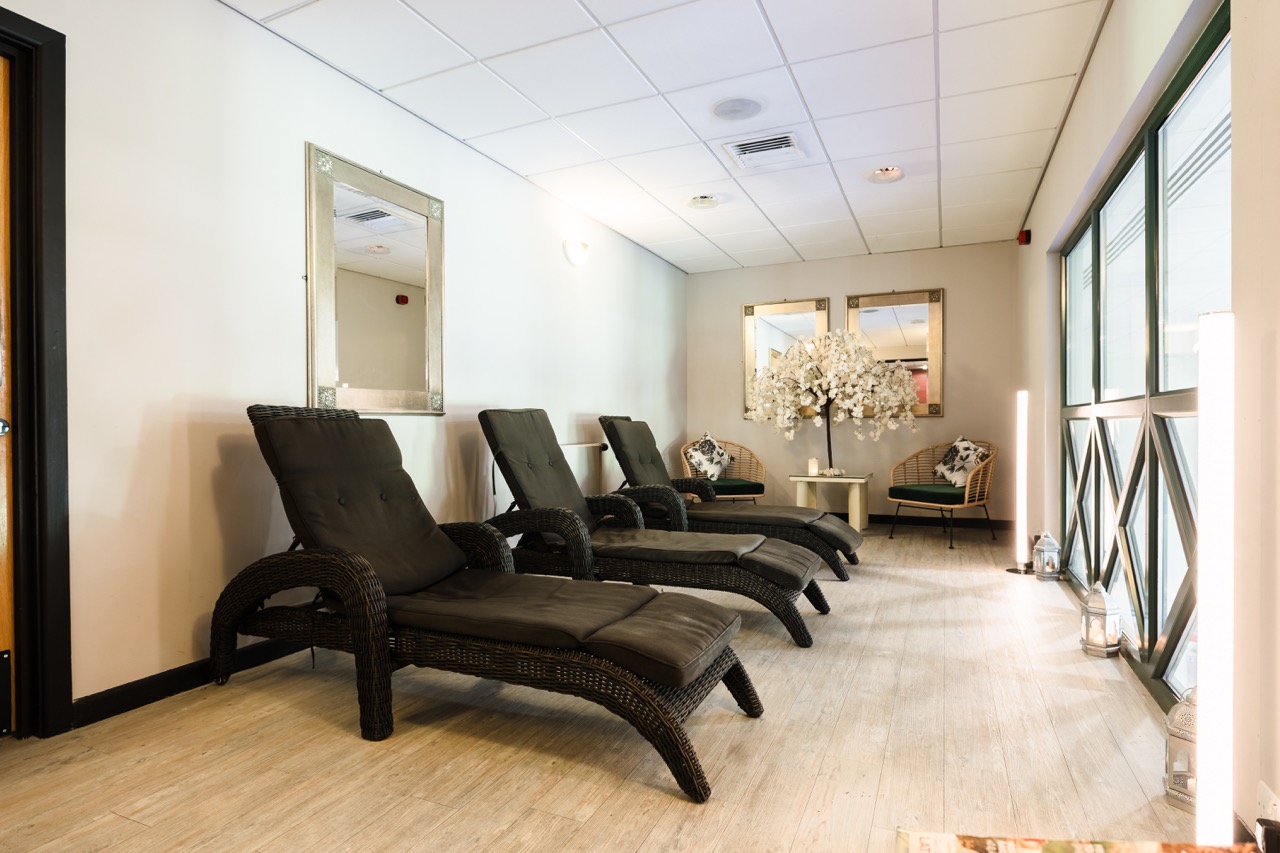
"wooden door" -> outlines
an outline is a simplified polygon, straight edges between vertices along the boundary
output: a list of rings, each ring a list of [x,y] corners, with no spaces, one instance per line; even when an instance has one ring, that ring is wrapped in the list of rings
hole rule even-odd
[[[12,485],[11,442],[7,434],[11,418],[12,388],[10,320],[10,285],[11,271],[10,236],[9,65],[8,61],[0,56],[0,676],[9,682],[0,686],[0,696],[7,700],[0,703],[0,735],[11,734],[14,722],[14,604],[12,530]]]

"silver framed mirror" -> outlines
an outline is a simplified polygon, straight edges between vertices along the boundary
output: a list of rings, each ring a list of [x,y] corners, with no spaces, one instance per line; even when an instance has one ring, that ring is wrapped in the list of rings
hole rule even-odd
[[[749,411],[747,406],[752,380],[758,371],[771,365],[795,342],[802,337],[815,337],[828,333],[828,301],[825,297],[749,304],[743,306],[743,358],[744,396],[743,400],[744,418]]]
[[[943,289],[926,290],[851,296],[847,297],[846,328],[857,335],[860,341],[871,348],[875,357],[882,361],[901,363],[909,369],[916,384],[918,403],[911,409],[916,417],[942,416],[943,368]]]
[[[308,405],[324,408],[348,408],[365,412],[443,415],[442,314],[443,273],[442,256],[443,202],[307,142],[307,178]]]

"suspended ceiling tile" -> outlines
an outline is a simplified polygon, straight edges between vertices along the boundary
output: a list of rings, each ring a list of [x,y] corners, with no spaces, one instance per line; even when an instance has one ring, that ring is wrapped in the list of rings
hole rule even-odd
[[[546,118],[546,114],[479,63],[473,63],[388,89],[384,94],[455,138],[465,139],[534,122]]]
[[[866,157],[839,160],[832,163],[839,180],[847,193],[855,193],[877,185],[871,182],[872,173],[877,169],[889,166],[895,166],[903,170],[903,177],[900,183],[933,182],[937,180],[937,150],[934,146],[907,151],[892,152]]]
[[[796,262],[802,259],[793,248],[787,246],[778,248],[764,248],[732,253],[731,257],[744,267],[769,265]]]
[[[643,192],[604,194],[584,198],[577,203],[579,209],[591,216],[607,223],[669,220],[680,221],[674,214],[650,195]]]
[[[300,5],[301,0],[225,0],[229,6],[238,10],[254,20],[261,21],[288,9]]]
[[[937,228],[931,230],[909,233],[900,233],[877,236],[867,235],[866,240],[869,251],[875,253],[882,253],[935,248],[940,247],[940,242]]]
[[[944,98],[940,102],[940,138],[943,143],[956,142],[1055,128],[1061,123],[1075,80],[1073,75],[998,89]]]
[[[519,174],[528,175],[560,169],[601,159],[599,154],[579,140],[554,120],[547,120],[533,124],[469,139],[468,144]]]
[[[493,58],[485,62],[491,69],[550,115],[560,115],[631,100],[654,94],[653,88],[601,30],[595,30]]]
[[[601,220],[607,225],[626,237],[643,246],[653,243],[669,242],[696,237],[697,233],[692,227],[674,215],[669,215],[664,218],[638,221],[628,221],[624,219]]]
[[[934,41],[931,36],[866,49],[796,64],[791,67],[813,118],[825,118],[934,99],[936,91],[934,60]],[[886,75],[885,69],[894,69]]]
[[[669,8],[680,4],[688,0],[582,0],[583,4],[604,24],[610,24]]]
[[[705,139],[746,134],[760,130],[792,124],[807,123],[809,119],[791,76],[785,68],[775,68],[768,70],[678,91],[666,93],[666,97],[694,131]],[[732,98],[749,98],[761,104],[761,112],[754,117],[743,119],[722,119],[711,111],[718,102]]]
[[[943,245],[949,246],[1014,240],[1021,226],[1021,220],[997,223],[953,228],[943,228],[942,233]]]
[[[965,177],[946,178],[942,183],[942,202],[944,206],[953,206],[975,204],[1000,200],[1017,200],[1025,206],[1029,203],[1041,174],[1040,168]]]
[[[531,181],[556,196],[572,203],[577,199],[596,198],[603,196],[629,195],[637,192],[637,185],[607,161],[599,161],[533,175]]]
[[[1020,221],[1025,217],[1028,207],[1027,201],[1009,200],[1003,200],[984,203],[954,206],[943,206],[942,211],[942,228],[955,228],[970,227],[1008,221]]]
[[[468,63],[472,58],[408,8],[396,3],[371,4],[362,0],[319,0],[271,20],[269,25],[272,30],[378,90]]]
[[[891,2],[833,2],[829,0],[763,0],[766,12],[787,58],[792,63],[931,34],[933,30],[933,4],[931,0],[895,0]],[[883,79],[877,74],[877,82]]]
[[[710,272],[741,268],[741,265],[725,254],[721,253],[711,256],[684,260],[674,265],[690,274]]]
[[[938,183],[930,181],[908,182],[904,180],[896,183],[879,185],[866,184],[866,189],[846,193],[849,204],[857,217],[933,207],[938,206]]]
[[[513,3],[508,0],[403,0],[475,56],[482,59],[590,30],[596,27],[595,21],[573,0],[539,0],[535,3]]]
[[[709,152],[705,145],[698,143],[673,148],[617,158],[614,163],[617,167],[646,189],[658,189],[702,182],[721,181],[728,178],[728,173],[718,159]]]
[[[837,220],[851,216],[848,204],[844,197],[837,198],[767,205],[760,206],[763,212],[774,225],[780,228]]]
[[[713,242],[727,253],[733,253],[761,249],[775,249],[789,246],[787,239],[775,229],[770,228],[758,230],[715,235]]]
[[[1080,0],[965,0],[965,2],[940,2],[938,10],[938,24],[940,32],[1023,15],[1078,3]]]
[[[795,249],[805,261],[811,261],[868,254],[868,247],[861,238],[844,240],[825,243],[805,244],[796,245]]]
[[[650,243],[646,246],[648,250],[673,263],[682,260],[723,254],[710,240],[702,236],[678,239],[679,240]]]
[[[808,244],[825,243],[855,239],[861,242],[861,235],[856,223],[851,217],[837,220],[784,227],[780,228],[781,233],[791,244],[796,246]]]
[[[941,93],[943,97],[1075,74],[1079,71],[1098,22],[1098,3],[1090,2],[1049,10],[939,34],[939,58]]]
[[[740,176],[737,180],[756,203],[761,205],[789,203],[811,198],[835,198],[841,194],[841,189],[829,163],[823,163],[779,172]]]
[[[817,121],[816,125],[831,161],[864,157],[887,152],[895,152],[929,147],[936,143],[936,108],[933,102],[901,106]]]
[[[937,207],[924,209],[863,216],[858,217],[858,223],[864,236],[870,245],[871,238],[893,234],[932,231],[936,235],[939,224],[939,216]]]
[[[943,144],[940,157],[942,173],[945,179],[974,175],[987,174],[1033,168],[1039,169],[1044,167],[1054,136],[1053,129],[960,143]]]
[[[726,179],[718,181],[709,181],[651,190],[656,198],[673,211],[682,216],[691,213],[708,212],[695,209],[686,204],[691,197],[702,195],[715,195],[719,201],[719,206],[711,209],[711,213],[735,204],[752,204],[747,195],[735,181]]]
[[[720,235],[753,230],[762,230],[770,227],[770,222],[759,210],[747,201],[736,205],[723,206],[707,212],[688,211],[682,214],[682,218],[701,233],[712,237]]]
[[[664,100],[657,96],[559,117],[561,123],[604,156],[609,158],[673,147],[695,142],[697,138]]]
[[[621,46],[661,91],[671,91],[783,65],[770,31],[753,0],[697,0],[691,3],[614,25],[608,28]]]

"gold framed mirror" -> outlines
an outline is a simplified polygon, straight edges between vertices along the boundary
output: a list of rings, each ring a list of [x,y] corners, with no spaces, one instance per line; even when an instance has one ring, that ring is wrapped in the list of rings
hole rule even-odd
[[[911,408],[916,417],[942,415],[943,369],[943,289],[873,294],[847,297],[846,329],[856,334],[861,342],[871,348],[875,357],[881,361],[902,363],[910,370],[917,387],[918,404]]]
[[[769,366],[800,338],[820,336],[828,333],[828,299],[814,298],[749,304],[743,306],[743,331],[744,417],[748,411],[747,403],[753,378],[760,369]]]
[[[442,324],[443,267],[442,262],[443,202],[309,143],[306,147],[307,175],[308,395],[309,406],[325,408],[348,408],[366,412],[443,415]]]

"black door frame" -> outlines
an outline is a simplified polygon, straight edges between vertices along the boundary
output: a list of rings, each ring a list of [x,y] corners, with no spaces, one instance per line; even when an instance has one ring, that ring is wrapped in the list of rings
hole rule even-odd
[[[15,634],[16,735],[48,737],[71,729],[72,720],[69,565],[66,352],[66,178],[66,56],[65,35],[0,8],[0,54],[10,61],[11,193],[11,268],[13,429],[6,440],[13,441]]]

